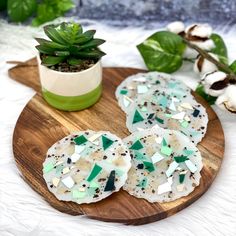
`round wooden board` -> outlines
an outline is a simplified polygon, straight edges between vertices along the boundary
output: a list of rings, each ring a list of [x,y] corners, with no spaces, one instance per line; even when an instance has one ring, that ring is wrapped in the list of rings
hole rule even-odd
[[[48,148],[58,140],[69,134],[71,131],[91,129],[96,130],[107,130],[123,138],[130,134],[125,125],[125,114],[119,107],[115,98],[115,89],[125,77],[141,71],[137,69],[125,68],[104,68],[103,89],[103,95],[99,102],[90,108],[79,112],[63,112],[52,108],[45,102],[39,92],[31,99],[22,112],[17,122],[14,133],[13,142],[13,149],[16,162],[25,179],[32,188],[44,197],[47,202],[59,211],[74,215],[78,215],[83,214],[89,217],[104,221],[121,222],[127,224],[143,224],[159,220],[172,215],[188,206],[205,193],[215,178],[220,168],[221,163],[223,159],[224,147],[224,136],[220,121],[210,106],[202,99],[196,96],[197,100],[206,107],[209,118],[208,130],[206,136],[198,146],[203,157],[204,168],[201,172],[202,176],[201,183],[190,195],[169,203],[165,203],[161,204],[157,203],[152,204],[144,200],[133,197],[126,192],[122,190],[99,202],[92,204],[87,204],[79,205],[75,203],[58,201],[48,190],[42,175],[42,165]],[[22,65],[13,68],[9,71],[9,75],[14,79],[30,86],[37,90],[40,88],[37,69],[34,58],[26,63],[30,62],[34,64]]]

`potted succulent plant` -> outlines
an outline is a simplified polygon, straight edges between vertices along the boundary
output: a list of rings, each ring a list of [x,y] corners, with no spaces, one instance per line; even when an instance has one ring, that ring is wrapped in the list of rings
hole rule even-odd
[[[94,38],[95,30],[91,30],[84,32],[81,25],[77,23],[66,23],[64,22],[58,25],[48,25],[44,27],[44,31],[50,40],[39,38],[35,38],[39,44],[36,47],[39,52],[38,59],[40,80],[42,88],[42,93],[45,100],[52,106],[58,109],[69,111],[81,110],[90,106],[97,102],[101,95],[102,89],[101,83],[102,81],[102,72],[101,57],[106,54],[100,50],[98,46],[106,42],[102,39]]]

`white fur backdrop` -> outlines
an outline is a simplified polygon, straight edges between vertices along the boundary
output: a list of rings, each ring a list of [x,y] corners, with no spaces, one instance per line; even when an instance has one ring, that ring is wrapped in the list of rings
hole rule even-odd
[[[22,178],[15,164],[12,152],[12,134],[18,117],[24,107],[35,93],[33,90],[8,78],[7,70],[13,65],[5,64],[9,60],[17,60],[24,61],[36,55],[34,36],[42,36],[42,30],[25,26],[8,24],[0,20],[0,145],[0,236],[66,236],[73,235],[86,236],[93,235],[110,236],[114,235],[121,236],[134,235],[138,236],[153,235],[163,236],[167,235],[198,236],[232,236],[236,235],[236,116],[220,110],[217,106],[212,106],[221,120],[225,135],[225,157],[220,172],[209,190],[198,200],[190,206],[173,216],[157,222],[140,226],[127,226],[115,223],[107,223],[89,219],[83,216],[71,216],[62,213],[49,206],[47,202],[27,185]],[[142,28],[112,28],[92,21],[87,28],[97,28],[97,36],[107,40],[102,49],[108,54],[103,60],[103,66],[118,66],[146,68],[135,46],[156,30],[146,30]],[[235,26],[228,31],[222,27],[218,30],[224,37],[229,49],[230,60],[236,59],[236,35]],[[190,66],[186,66],[177,74],[193,88],[197,85],[197,77],[188,72]],[[88,22],[85,19],[82,23]]]

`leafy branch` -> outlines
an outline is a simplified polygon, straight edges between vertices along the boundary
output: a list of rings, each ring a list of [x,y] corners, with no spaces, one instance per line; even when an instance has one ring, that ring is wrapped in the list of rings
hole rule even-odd
[[[214,104],[218,97],[225,87],[236,84],[236,59],[230,66],[228,63],[228,57],[227,48],[222,37],[214,32],[209,37],[209,26],[208,28],[203,25],[195,25],[191,27],[185,32],[185,25],[176,23],[178,24],[174,30],[172,25],[173,31],[160,31],[155,33],[142,42],[137,47],[149,71],[156,71],[168,73],[172,73],[180,69],[185,60],[193,63],[197,63],[197,54],[201,55],[201,68],[204,62],[205,65],[212,64],[220,71],[225,72],[225,78],[220,80],[213,76],[215,81],[211,84],[213,82],[206,82],[203,76],[202,80],[195,91],[207,101],[211,104]],[[196,37],[196,32],[192,36],[192,31],[197,27],[202,27],[200,35]],[[205,67],[204,74],[208,72],[212,72],[211,74],[206,74],[205,76],[211,76],[214,71],[205,71],[208,69]],[[205,36],[203,34],[204,26],[206,31]],[[213,66],[209,66],[209,70],[211,70]],[[214,47],[211,46],[213,41]],[[208,51],[204,49],[208,47]],[[215,70],[214,73],[218,73]]]
[[[36,16],[35,17],[32,22],[33,27],[34,26],[38,26],[46,22],[51,21],[58,17],[63,16],[66,12],[74,7],[75,7],[73,0],[40,0],[40,3],[36,0],[1,0],[0,10],[7,10],[8,15],[11,21],[16,22],[23,22],[32,17]]]
[[[218,68],[219,69],[229,74],[229,80],[233,80],[236,81],[236,76],[231,68],[225,64],[217,60],[213,57],[206,51],[201,49],[201,48],[196,45],[191,43],[190,41],[183,37],[183,41],[191,48],[195,50],[204,58],[216,65]]]

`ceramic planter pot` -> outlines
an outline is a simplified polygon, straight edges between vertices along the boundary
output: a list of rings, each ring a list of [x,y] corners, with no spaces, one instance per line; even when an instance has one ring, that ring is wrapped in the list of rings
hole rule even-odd
[[[100,97],[102,92],[102,68],[101,61],[99,61],[92,67],[86,70],[79,72],[60,72],[50,69],[45,66],[41,65],[41,61],[39,57],[38,58],[40,80],[42,88],[42,93],[45,100],[52,106],[58,109],[66,111],[75,111],[84,109],[96,103]]]

